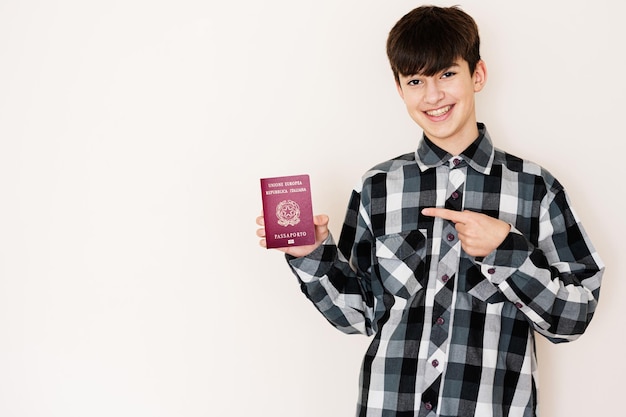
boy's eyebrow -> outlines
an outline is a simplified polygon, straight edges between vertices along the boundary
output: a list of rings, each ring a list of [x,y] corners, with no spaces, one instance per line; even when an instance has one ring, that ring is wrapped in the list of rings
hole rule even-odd
[[[437,73],[441,73],[449,70],[455,68],[459,68],[461,64],[455,63],[451,63],[450,65],[444,66],[441,70],[437,71]],[[404,77],[420,77],[427,76],[423,74],[425,73],[418,73],[414,74],[410,74],[406,75],[400,74]]]
[[[443,68],[440,72],[444,72],[445,71],[453,68],[457,68],[461,66],[457,63],[452,63],[452,64],[447,66]]]

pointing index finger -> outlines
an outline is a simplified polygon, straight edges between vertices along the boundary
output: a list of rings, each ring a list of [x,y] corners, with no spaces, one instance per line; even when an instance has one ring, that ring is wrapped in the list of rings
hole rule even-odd
[[[462,212],[460,212],[443,208],[437,208],[431,207],[433,208],[426,208],[422,210],[422,214],[426,216],[437,217],[457,223],[463,223],[464,218]]]

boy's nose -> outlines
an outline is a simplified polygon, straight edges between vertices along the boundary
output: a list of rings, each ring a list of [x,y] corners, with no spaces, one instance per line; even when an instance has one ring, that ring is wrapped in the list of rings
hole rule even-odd
[[[434,104],[438,103],[442,98],[443,100],[444,93],[439,87],[437,83],[427,83],[424,96],[424,102],[428,104]]]

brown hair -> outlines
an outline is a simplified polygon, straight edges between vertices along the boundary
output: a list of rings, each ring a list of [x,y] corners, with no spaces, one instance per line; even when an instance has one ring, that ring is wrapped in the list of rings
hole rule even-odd
[[[468,62],[470,74],[474,72],[476,65],[480,59],[480,42],[478,28],[473,18],[456,6],[443,8],[434,6],[421,6],[409,12],[398,21],[390,32],[387,41],[387,54],[397,83],[400,75],[422,74],[428,76],[432,76],[444,69],[451,66],[457,59],[461,58]]]

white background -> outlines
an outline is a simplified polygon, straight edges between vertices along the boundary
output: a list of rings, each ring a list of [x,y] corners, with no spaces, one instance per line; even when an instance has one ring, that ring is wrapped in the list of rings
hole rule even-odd
[[[385,37],[395,21],[420,3],[410,1],[336,0],[296,1],[126,0],[122,1],[0,0],[0,417],[351,416],[354,412],[360,363],[369,338],[339,334],[302,295],[281,254],[258,247],[255,218],[260,212],[259,177],[310,173],[316,212],[330,214],[332,232],[338,234],[350,191],[367,167],[415,148],[421,133],[409,118],[396,92],[385,54]],[[540,387],[543,417],[615,416],[623,411],[623,376],[626,372],[624,308],[624,194],[623,177],[625,32],[623,2],[605,0],[522,1],[471,0],[458,2],[479,23],[490,80],[478,97],[479,119],[486,123],[497,146],[544,165],[564,183],[583,222],[607,266],[599,308],[587,333],[575,343],[556,345],[539,340]]]

